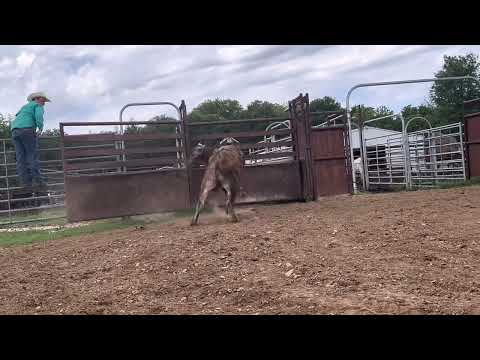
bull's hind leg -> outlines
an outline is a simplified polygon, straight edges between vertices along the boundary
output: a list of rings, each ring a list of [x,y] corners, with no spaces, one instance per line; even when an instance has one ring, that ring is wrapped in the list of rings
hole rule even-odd
[[[202,211],[205,206],[205,203],[210,192],[215,189],[216,185],[215,182],[210,180],[202,184],[201,188],[201,192],[198,203],[197,202],[195,213],[191,221],[191,225],[197,225],[199,216],[201,211]]]
[[[228,199],[228,193],[227,191],[224,187],[222,188],[225,194],[225,198],[227,199],[226,202],[225,210],[227,215],[229,215]]]
[[[233,205],[234,205],[237,193],[237,188],[236,183],[237,182],[233,181],[231,182],[225,182],[223,185],[223,189],[225,190],[226,194],[226,203],[225,207],[227,216],[228,215],[230,215],[231,222],[238,222],[238,219],[235,213]]]

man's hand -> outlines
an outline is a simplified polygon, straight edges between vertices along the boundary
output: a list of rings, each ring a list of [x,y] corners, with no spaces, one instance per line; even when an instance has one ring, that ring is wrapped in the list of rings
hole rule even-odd
[[[41,136],[41,135],[43,131],[42,129],[38,129],[36,133],[37,136]]]

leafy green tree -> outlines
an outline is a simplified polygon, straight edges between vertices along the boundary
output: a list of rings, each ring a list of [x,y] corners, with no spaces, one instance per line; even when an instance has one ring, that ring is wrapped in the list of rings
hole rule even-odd
[[[427,119],[433,127],[439,126],[438,121],[436,114],[435,108],[428,104],[422,104],[424,105],[416,106],[408,105],[403,108],[401,112],[406,124],[411,119],[417,116],[423,117]],[[407,130],[410,132],[429,128],[427,121],[419,118],[412,121],[409,125]]]
[[[212,122],[224,120],[233,120],[240,119],[244,110],[240,103],[236,100],[228,99],[220,99],[219,98],[212,100],[206,100],[193,109],[187,117],[187,121],[190,123],[197,122]],[[238,131],[238,126],[231,126],[211,123],[213,125],[192,126],[189,130],[192,137],[193,137],[207,133],[229,133]],[[206,142],[212,144],[216,143],[215,139]],[[189,146],[194,146],[193,141]]]
[[[342,111],[344,110],[339,102],[337,102],[335,98],[329,96],[325,96],[322,98],[315,99],[310,102],[310,112],[331,111]]]
[[[11,114],[4,114],[0,113],[0,139],[10,138],[11,136],[10,123],[14,118],[15,117]]]
[[[394,114],[393,110],[385,106],[380,106],[376,108],[370,107],[363,105],[357,105],[352,108],[352,117],[354,117],[354,122],[357,123],[360,118],[365,122],[366,121]],[[396,118],[388,117],[383,119],[378,120],[369,123],[365,126],[369,126],[392,130],[399,131],[401,130],[401,122]]]
[[[194,121],[203,121],[224,120],[228,120],[239,119],[244,109],[243,109],[241,105],[237,100],[227,99],[221,99],[217,98],[214,100],[207,100],[202,103],[193,109],[189,116],[189,120]]]
[[[244,119],[269,118],[288,118],[288,106],[275,103],[272,103],[267,101],[255,100],[248,104],[246,109],[242,113],[241,118]],[[270,122],[260,122],[256,123],[247,123],[243,124],[238,127],[238,131],[261,131],[265,129]]]
[[[315,99],[310,102],[310,112],[313,114],[310,114],[310,121],[313,126],[321,124],[330,119],[337,117],[335,121],[336,123],[342,120],[342,118],[340,119],[334,114],[315,114],[315,112],[324,112],[337,111],[341,112],[344,111],[339,102],[337,102],[335,98],[329,96],[325,96],[322,98]]]
[[[245,109],[242,114],[242,118],[260,118],[281,117],[285,117],[287,114],[288,107],[280,104],[273,103],[266,101],[256,100],[247,105],[246,111]]]
[[[462,121],[463,101],[471,100],[476,98],[480,98],[480,64],[478,55],[471,53],[463,56],[444,56],[444,62],[441,69],[435,75],[434,77],[471,76],[477,79],[477,81],[467,80],[458,81],[458,80],[435,82],[432,86],[430,92],[430,100],[436,107],[436,123],[442,125]]]
[[[401,121],[396,117],[385,117],[387,118],[380,119],[369,124],[368,125],[377,127],[390,130],[401,131]],[[374,118],[379,118],[391,115],[394,115],[394,111],[386,106],[378,106],[374,111]]]

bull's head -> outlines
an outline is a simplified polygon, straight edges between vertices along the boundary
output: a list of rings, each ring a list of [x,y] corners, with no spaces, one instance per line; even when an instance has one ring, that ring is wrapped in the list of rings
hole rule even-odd
[[[201,143],[198,143],[193,149],[191,153],[190,163],[193,164],[207,164],[210,156],[210,152],[207,146]]]

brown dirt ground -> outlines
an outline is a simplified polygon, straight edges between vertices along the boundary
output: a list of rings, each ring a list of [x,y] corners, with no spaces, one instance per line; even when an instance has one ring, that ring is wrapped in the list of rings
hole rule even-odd
[[[201,216],[199,227],[189,227],[187,218],[168,223],[146,225],[144,229],[127,229],[24,246],[0,248],[0,314],[309,314],[480,314],[480,186],[454,189],[324,198],[316,202],[246,206],[237,209],[241,223],[229,224],[226,218],[215,213]]]

